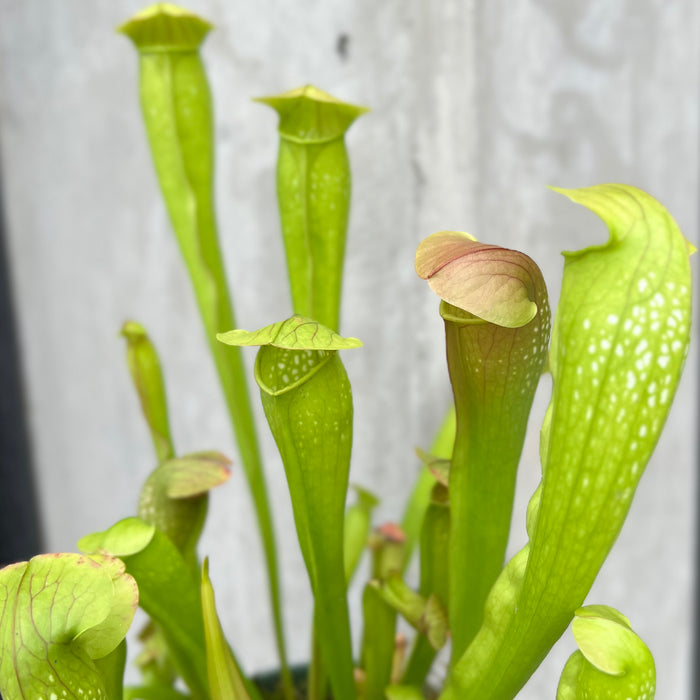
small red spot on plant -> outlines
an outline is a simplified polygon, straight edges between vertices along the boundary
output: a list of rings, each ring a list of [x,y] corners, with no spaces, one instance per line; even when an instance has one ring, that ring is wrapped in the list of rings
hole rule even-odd
[[[405,542],[406,538],[405,532],[403,530],[397,523],[389,522],[378,527],[376,531],[378,534],[386,540],[392,542],[401,543]]]

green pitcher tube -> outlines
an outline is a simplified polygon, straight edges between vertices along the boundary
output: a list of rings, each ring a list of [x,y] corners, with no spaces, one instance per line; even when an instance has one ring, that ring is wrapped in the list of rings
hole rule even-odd
[[[139,52],[141,106],[156,173],[176,237],[187,268],[233,426],[243,466],[252,495],[266,560],[276,638],[288,696],[291,692],[284,642],[276,549],[270,509],[245,373],[239,348],[227,348],[215,341],[216,334],[235,326],[234,314],[219,246],[214,206],[214,137],[212,104],[208,81],[198,48],[212,26],[199,17],[168,3],[158,3],[137,14],[118,29],[133,41]]]
[[[316,629],[321,649],[321,656],[336,699],[352,700],[355,696],[350,628],[346,595],[346,578],[343,548],[345,509],[351,455],[353,407],[350,384],[337,350],[361,346],[361,342],[354,338],[344,338],[311,319],[294,316],[288,319],[251,332],[239,329],[217,335],[220,342],[231,345],[261,346],[256,358],[255,375],[260,391],[264,412],[281,456],[289,488],[298,538],[314,595]]]
[[[440,309],[445,325],[448,366],[456,410],[456,435],[449,475],[450,537],[449,610],[454,660],[460,657],[481,625],[484,603],[492,585],[503,567],[509,532],[517,469],[534,394],[545,364],[550,325],[550,312],[545,284],[538,266],[524,253],[478,242],[466,234],[446,231],[434,234],[421,243],[416,254],[416,270],[443,299]]]
[[[609,242],[566,254],[561,295],[553,328],[549,362],[554,388],[541,433],[542,481],[528,508],[527,527],[529,542],[506,566],[488,595],[482,627],[469,647],[453,667],[442,696],[442,700],[497,700],[514,697],[562,634],[585,599],[624,522],[636,488],[660,434],[680,378],[690,338],[691,298],[690,246],[667,211],[655,199],[633,187],[611,184],[561,192],[599,215],[610,228]]]
[[[338,331],[344,254],[351,193],[351,174],[344,134],[357,117],[366,112],[366,108],[344,103],[317,88],[308,85],[276,96],[264,97],[257,100],[275,109],[280,116],[279,127],[280,139],[277,168],[277,186],[281,223],[286,253],[294,313],[312,319],[333,330]]]

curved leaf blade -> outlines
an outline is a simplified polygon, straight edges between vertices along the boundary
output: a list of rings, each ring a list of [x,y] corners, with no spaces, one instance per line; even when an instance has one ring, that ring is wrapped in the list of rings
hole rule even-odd
[[[201,590],[208,678],[212,700],[250,700],[241,672],[223,633],[216,610],[215,597],[208,571],[208,560],[205,559],[202,569],[202,586]]]

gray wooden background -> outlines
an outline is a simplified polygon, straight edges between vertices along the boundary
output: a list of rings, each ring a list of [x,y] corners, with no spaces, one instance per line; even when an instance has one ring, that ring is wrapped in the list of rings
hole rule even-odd
[[[348,353],[345,361],[355,387],[356,425],[352,480],[372,487],[382,498],[381,519],[397,519],[416,470],[413,447],[427,444],[449,398],[437,300],[412,270],[418,240],[437,229],[467,229],[483,240],[522,248],[540,263],[555,299],[563,264],[558,252],[606,240],[601,222],[545,188],[548,183],[569,188],[616,180],[645,188],[666,204],[690,239],[698,243],[698,113],[700,6],[695,0],[295,0],[191,0],[189,6],[218,26],[203,49],[216,102],[218,205],[222,238],[241,327],[255,328],[289,314],[274,195],[275,115],[249,99],[311,82],[341,97],[373,108],[349,132],[355,187],[346,271],[343,330],[366,341],[364,350]],[[185,275],[156,188],[138,110],[136,52],[113,28],[142,6],[138,1],[0,0],[0,145],[12,272],[25,365],[30,423],[44,523],[51,550],[74,550],[77,538],[134,512],[138,484],[155,465],[125,366],[119,327],[128,317],[144,322],[160,349],[167,378],[175,438],[180,451],[214,448],[236,455]],[[657,658],[659,699],[689,699],[695,506],[697,342],[666,432],[648,469],[622,535],[588,601],[613,605],[628,615]],[[275,662],[259,547],[243,473],[238,469],[229,483],[214,494],[202,551],[212,557],[212,574],[229,636],[248,670],[262,670]],[[294,661],[308,658],[310,594],[295,538],[281,465],[264,424],[260,424],[281,552],[288,638]],[[537,402],[521,471],[512,549],[524,542],[524,507],[539,478],[536,434],[549,393],[546,380]],[[574,644],[568,632],[520,697],[553,699],[559,673]]]

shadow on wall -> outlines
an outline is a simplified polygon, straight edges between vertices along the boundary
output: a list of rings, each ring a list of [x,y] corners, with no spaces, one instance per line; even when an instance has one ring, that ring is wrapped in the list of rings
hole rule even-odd
[[[5,242],[4,210],[0,196],[0,388],[0,491],[0,568],[12,562],[28,559],[41,551],[41,540],[39,522],[22,388],[22,367],[17,338]],[[0,177],[0,194],[2,191],[2,181]]]

